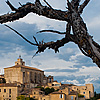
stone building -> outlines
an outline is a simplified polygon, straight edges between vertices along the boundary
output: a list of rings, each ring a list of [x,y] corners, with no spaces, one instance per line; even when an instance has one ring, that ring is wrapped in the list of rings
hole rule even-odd
[[[72,90],[77,91],[79,94],[84,95],[85,99],[91,99],[89,98],[94,97],[94,88],[93,84],[85,84],[85,86],[77,86],[75,85],[71,86]]]
[[[24,95],[30,97],[28,96],[35,98],[33,99],[42,100],[80,100],[91,99],[89,98],[94,97],[94,89],[93,84],[87,84],[84,86],[78,86],[70,84],[64,84],[58,83],[58,82],[53,80],[53,76],[49,75],[48,77],[44,75],[44,71],[41,70],[33,67],[26,66],[25,63],[21,57],[20,55],[19,57],[15,63],[15,65],[7,68],[4,68],[4,75],[0,75],[0,82],[1,80],[0,89],[0,100],[16,100],[16,96],[17,97],[20,95]],[[45,95],[45,93],[39,89],[33,88],[37,86],[43,86],[44,88],[48,87],[50,88],[54,88],[56,90],[60,90],[55,92]],[[84,95],[84,98],[78,98],[78,94]],[[6,80],[6,83],[3,82],[3,80]]]
[[[65,89],[61,89],[58,91],[53,92],[47,95],[41,95],[38,100],[78,100],[78,93],[75,91],[70,90],[72,89],[66,88]]]
[[[3,83],[1,84],[0,85],[0,100],[16,100],[16,96],[17,98],[19,96],[21,91],[22,91],[22,87],[20,83]]]
[[[38,99],[45,95],[44,91],[40,91],[42,90],[39,88],[32,88],[31,91],[31,93],[29,94],[31,98],[33,98],[37,100],[40,100]]]
[[[53,82],[46,84],[48,85],[43,86],[46,88],[47,87],[52,88],[56,89],[54,90],[60,89],[61,85],[61,83],[59,83],[56,81],[51,81]]]
[[[25,84],[26,85],[27,83],[27,87],[31,87],[29,88],[42,84],[43,83],[44,73],[45,72],[41,70],[33,67],[26,66],[25,63],[21,57],[19,57],[15,63],[15,65],[11,67],[5,68],[4,69],[4,74],[5,72],[4,76],[6,80],[6,83],[10,83],[19,82],[22,84]]]

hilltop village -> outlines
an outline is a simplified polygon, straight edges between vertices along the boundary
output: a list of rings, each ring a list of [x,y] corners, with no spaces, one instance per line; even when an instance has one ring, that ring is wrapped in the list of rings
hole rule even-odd
[[[0,75],[0,100],[17,100],[17,97],[23,95],[26,97],[30,97],[34,99],[35,100],[82,100],[91,99],[89,98],[94,97],[94,88],[93,84],[85,84],[85,86],[78,86],[71,84],[63,84],[58,82],[53,79],[53,76],[49,75],[49,76],[44,75],[44,71],[41,70],[33,67],[26,66],[25,63],[21,57],[20,55],[19,57],[15,63],[15,65],[11,67],[4,68],[4,75]],[[49,88],[54,90],[50,93],[46,94],[44,90],[43,92],[41,87],[45,88],[43,89]]]

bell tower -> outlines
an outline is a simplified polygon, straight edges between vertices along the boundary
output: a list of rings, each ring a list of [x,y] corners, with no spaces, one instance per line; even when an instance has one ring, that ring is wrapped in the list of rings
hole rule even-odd
[[[24,65],[25,67],[25,63],[21,57],[21,55],[19,55],[19,57],[15,63],[15,65]]]

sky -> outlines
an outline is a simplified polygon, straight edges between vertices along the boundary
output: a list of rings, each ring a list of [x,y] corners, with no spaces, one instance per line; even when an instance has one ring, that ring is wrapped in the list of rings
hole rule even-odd
[[[89,83],[93,83],[96,92],[100,94],[100,68],[97,67],[97,65],[93,64],[92,60],[81,53],[77,45],[73,43],[69,43],[65,45],[59,49],[60,53],[54,53],[54,51],[50,49],[46,49],[44,53],[40,53],[33,58],[32,58],[35,53],[37,49],[36,47],[31,45],[22,39],[15,33],[11,30],[6,27],[2,24],[0,26],[0,74],[3,74],[4,72],[3,68],[9,67],[14,65],[15,62],[19,56],[20,54],[28,66],[39,68],[45,72],[45,75],[53,75],[55,80],[59,80],[57,81],[60,82],[67,84],[84,85]],[[44,29],[48,29],[57,30],[63,32],[65,31],[66,27],[66,22],[47,18],[45,17],[36,15],[36,14],[31,13],[26,16],[16,21],[12,22],[5,23],[12,27],[29,39],[30,41],[34,42],[33,35],[37,38],[38,42],[39,41],[45,40],[43,41],[46,42],[55,41],[63,38],[65,36],[56,34],[50,33],[36,34],[36,32],[37,32]],[[89,34],[93,36],[94,40],[100,44],[100,33],[99,35],[100,29],[100,0],[91,0],[87,6],[84,10],[82,17],[87,26]],[[66,11],[66,1],[68,0],[47,0],[51,6],[55,9],[60,9],[64,11]],[[0,0],[0,15],[1,15],[12,12],[6,3],[5,0]],[[18,3],[19,2],[22,4],[27,4],[25,3],[30,2],[34,3],[35,0],[10,0],[10,1],[16,8],[20,6]],[[44,0],[40,0],[43,5],[47,5],[42,1]],[[81,0],[81,4],[83,1],[85,0]]]

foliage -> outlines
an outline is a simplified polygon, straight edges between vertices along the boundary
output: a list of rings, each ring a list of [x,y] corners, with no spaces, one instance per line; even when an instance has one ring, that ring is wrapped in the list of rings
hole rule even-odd
[[[49,95],[47,94],[54,92],[56,90],[54,88],[50,88],[48,87],[44,89],[45,95]]]
[[[54,91],[59,91],[59,89],[58,89]]]
[[[49,95],[48,94],[53,92],[56,91],[54,88],[48,88],[50,87],[44,88],[40,86],[38,86],[34,88],[40,88],[42,92],[43,90],[45,93],[45,95]]]
[[[85,96],[84,95],[78,94],[79,99],[80,98]]]
[[[25,100],[25,96],[23,95],[21,95],[17,97],[17,100]]]
[[[17,97],[17,100],[35,100],[35,99],[28,97],[23,96],[25,95],[21,95]]]
[[[40,86],[38,86],[34,88],[40,88],[42,92],[43,90],[44,92],[44,88]]]

